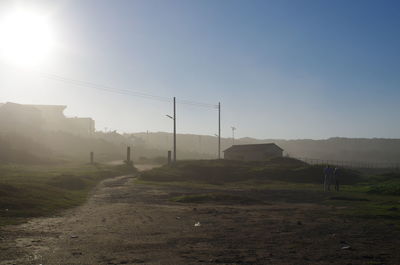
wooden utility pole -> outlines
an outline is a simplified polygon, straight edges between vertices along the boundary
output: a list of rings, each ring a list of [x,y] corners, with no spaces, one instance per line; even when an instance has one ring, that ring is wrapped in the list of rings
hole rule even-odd
[[[221,159],[221,105],[219,101],[218,106],[218,159]]]
[[[173,157],[174,162],[176,162],[176,99],[174,96],[173,101],[173,114],[174,130],[174,144],[173,142],[174,146],[173,146],[174,148],[174,152]]]

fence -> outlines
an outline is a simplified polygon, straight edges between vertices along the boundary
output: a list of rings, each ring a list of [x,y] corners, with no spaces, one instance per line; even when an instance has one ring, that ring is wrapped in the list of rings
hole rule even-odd
[[[330,165],[340,167],[350,168],[367,169],[387,169],[400,170],[400,163],[381,162],[377,162],[355,161],[348,161],[342,160],[344,161],[336,160],[332,160],[316,159],[312,158],[296,157],[292,157],[305,162],[312,165]]]

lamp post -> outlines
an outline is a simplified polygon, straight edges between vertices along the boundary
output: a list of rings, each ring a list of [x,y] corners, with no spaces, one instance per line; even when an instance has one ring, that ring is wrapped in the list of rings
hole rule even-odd
[[[173,101],[173,117],[169,115],[165,115],[169,118],[173,120],[173,151],[174,149],[173,156],[173,162],[176,162],[176,99],[174,96]]]

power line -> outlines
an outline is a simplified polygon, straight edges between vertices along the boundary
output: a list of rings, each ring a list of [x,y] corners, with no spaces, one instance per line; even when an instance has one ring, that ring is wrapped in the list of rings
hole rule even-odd
[[[208,107],[217,109],[218,107],[218,105],[206,103],[196,102],[197,101],[181,100],[176,101],[181,104],[193,105],[203,107]]]
[[[117,88],[96,83],[66,77],[51,73],[36,71],[38,73],[43,77],[49,79],[60,82],[67,83],[72,85],[91,88],[117,94],[128,95],[145,98],[147,99],[160,101],[165,102],[172,102],[171,98],[167,97],[149,94],[141,92],[124,89]],[[218,105],[200,102],[195,101],[183,100],[177,100],[176,102],[180,104],[193,106],[207,108],[218,109]]]
[[[61,82],[67,83],[78,86],[87,87],[91,88],[119,94],[130,95],[152,99],[169,102],[172,99],[165,97],[152,95],[144,93],[129,90],[116,88],[95,83],[80,80],[69,78],[68,78],[53,74],[45,73],[40,72],[41,75],[46,78]]]

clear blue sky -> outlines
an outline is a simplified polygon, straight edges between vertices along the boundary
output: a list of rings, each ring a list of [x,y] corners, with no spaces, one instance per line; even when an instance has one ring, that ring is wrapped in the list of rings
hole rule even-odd
[[[222,132],[225,137],[231,136],[230,126],[237,127],[236,135],[240,137],[275,138],[295,139],[299,138],[358,137],[400,137],[400,123],[398,118],[400,93],[400,1],[346,1],[314,1],[296,0],[258,1],[212,0],[190,1],[186,0],[100,1],[31,1],[52,14],[51,19],[60,45],[49,62],[39,70],[68,77],[161,96],[211,103],[222,102]],[[97,122],[97,129],[111,128],[123,132],[146,131],[171,131],[173,122],[164,116],[173,110],[170,104],[141,98],[109,93],[82,87],[76,87],[23,72],[6,64],[0,64],[0,101],[46,104],[64,104],[69,106],[65,114],[72,116],[92,116]],[[184,133],[217,134],[217,111],[190,106],[178,105],[178,132]]]

